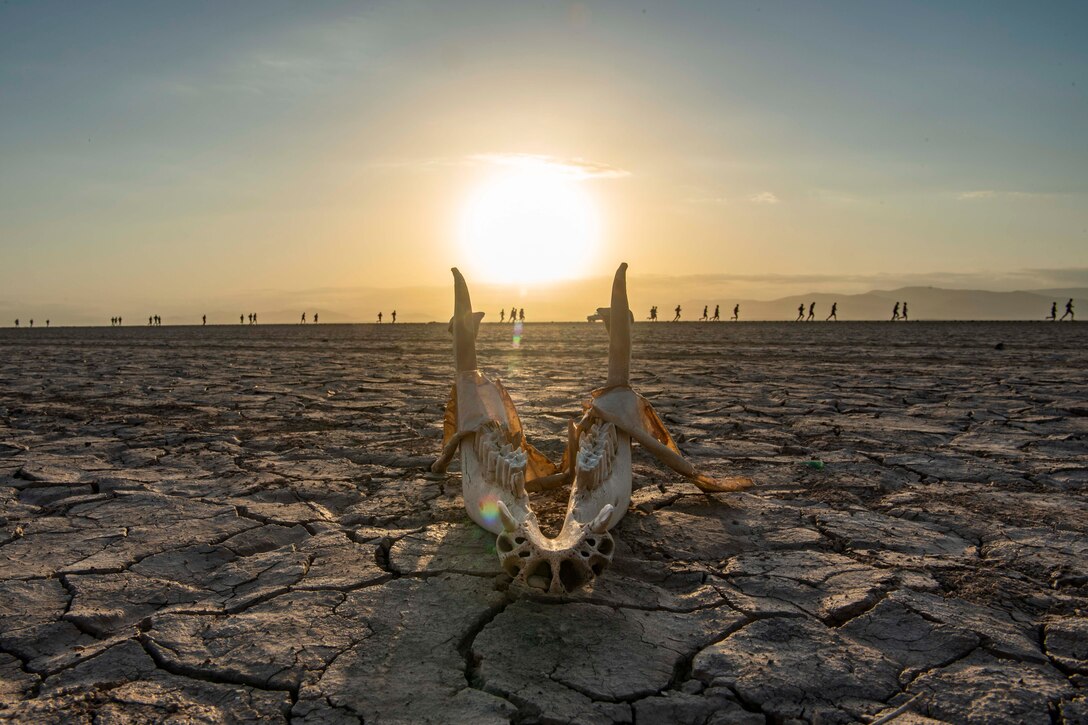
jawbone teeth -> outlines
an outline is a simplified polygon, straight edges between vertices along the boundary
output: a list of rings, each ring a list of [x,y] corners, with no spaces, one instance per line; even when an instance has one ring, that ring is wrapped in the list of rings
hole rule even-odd
[[[595,488],[608,479],[612,472],[614,458],[618,449],[615,427],[610,423],[594,422],[583,434],[577,457],[577,479],[590,489]]]
[[[489,427],[476,436],[475,449],[478,459],[484,463],[484,474],[490,482],[520,497],[527,495],[525,488],[526,469],[528,462],[528,456],[520,447],[515,448],[496,427]]]

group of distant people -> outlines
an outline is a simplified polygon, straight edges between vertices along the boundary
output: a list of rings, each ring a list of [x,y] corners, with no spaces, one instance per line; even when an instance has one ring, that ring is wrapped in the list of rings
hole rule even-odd
[[[1057,302],[1052,302],[1050,314],[1044,319],[1055,321],[1064,321],[1068,316],[1071,321],[1075,321],[1074,307],[1072,298],[1070,298],[1065,305],[1065,311],[1061,318],[1057,318]]]
[[[148,317],[148,326],[161,326],[161,317],[158,315],[153,315]]]
[[[314,311],[312,320],[314,324],[319,324],[319,313]],[[307,324],[307,316],[304,311],[301,316],[300,324]]]
[[[111,326],[121,326],[124,319],[120,316],[111,318]]]
[[[14,327],[21,327],[21,321],[19,317],[14,320]],[[31,318],[27,321],[29,322],[29,327],[32,328],[34,327],[34,320],[35,319]],[[45,322],[45,326],[48,327],[50,326],[50,321],[48,318]]]
[[[397,320],[397,311],[393,310],[390,315],[391,319],[391,323],[395,324]],[[378,324],[382,324],[383,320],[383,312],[379,311],[377,315],[377,320]]]
[[[705,304],[699,321],[720,321],[720,305],[716,304],[712,317],[709,312],[709,306]],[[655,305],[650,308],[649,314],[647,319],[653,322],[658,321],[658,307]],[[682,306],[678,304],[674,310],[674,316],[671,321],[674,322],[680,321],[682,314]],[[734,321],[739,321],[740,304],[736,304],[733,309],[733,314],[730,319]]]
[[[804,303],[799,304],[798,309],[798,315],[795,321],[814,321],[816,318],[815,312],[816,302],[814,301],[809,304],[806,316]],[[829,313],[824,321],[838,321],[837,314],[837,302],[833,302]],[[898,309],[898,302],[896,306]]]
[[[798,305],[798,315],[795,321],[812,321],[816,319],[815,310],[817,302],[812,302],[808,305],[807,314],[804,302]],[[892,321],[908,320],[908,302],[896,302],[893,310]],[[713,316],[709,314],[709,305],[704,307],[699,321],[720,321],[720,305],[715,305]],[[837,312],[837,302],[833,302],[825,321],[838,321]],[[648,319],[653,322],[658,321],[658,306],[651,306]],[[676,305],[672,322],[680,321],[682,312],[682,305]],[[739,322],[740,304],[735,304],[731,320]],[[1071,309],[1072,299],[1067,306],[1068,314],[1072,314]],[[1050,320],[1056,316],[1056,306],[1052,310]]]
[[[509,314],[509,321],[512,323],[525,321],[525,312],[524,308],[511,307]],[[500,323],[506,322],[506,313],[505,309],[500,309]]]

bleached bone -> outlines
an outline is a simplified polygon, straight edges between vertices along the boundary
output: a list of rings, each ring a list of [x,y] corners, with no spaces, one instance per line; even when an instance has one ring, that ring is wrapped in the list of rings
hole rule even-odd
[[[544,535],[528,500],[527,485],[533,482],[566,477],[527,441],[515,408],[504,388],[478,371],[475,342],[482,313],[473,313],[467,284],[458,270],[454,269],[455,311],[449,327],[454,339],[457,376],[446,408],[443,451],[431,469],[436,472],[444,471],[455,454],[461,457],[463,502],[470,517],[480,526],[497,535],[496,548],[502,566],[518,583],[543,592],[561,593],[575,589],[598,574],[610,562],[614,544],[607,531],[613,508],[590,497],[584,500],[590,505],[571,503],[562,532],[554,540]],[[629,479],[629,444],[620,447],[615,429],[601,429],[586,450],[582,490],[599,489],[600,469],[613,470],[616,451],[626,448]],[[575,441],[572,423],[570,446]],[[586,518],[590,507],[594,515]],[[614,504],[627,505],[626,500]]]
[[[620,522],[627,510],[632,490],[631,439],[636,440],[666,465],[685,476],[705,492],[740,491],[753,485],[751,479],[740,477],[714,479],[700,473],[681,455],[673,439],[648,401],[630,388],[631,332],[633,317],[630,311],[626,286],[626,262],[617,269],[612,288],[611,307],[597,309],[610,335],[607,386],[593,392],[581,421],[571,426],[563,473],[550,478],[573,482],[563,527],[548,558],[568,573],[558,579],[567,592],[599,574],[610,561],[614,543],[608,531]],[[534,539],[528,535],[518,554],[532,544]],[[572,566],[571,561],[588,563],[586,567]]]
[[[443,450],[431,468],[435,472],[444,472],[453,456],[459,452],[461,457],[464,504],[469,515],[477,524],[495,534],[503,531],[500,506],[519,521],[532,516],[525,484],[535,478],[555,474],[556,467],[526,441],[514,404],[500,383],[492,381],[478,371],[475,343],[483,313],[473,313],[466,281],[454,267],[455,309],[449,329],[453,336],[457,375],[446,406]]]
[[[613,283],[611,308],[598,308],[598,313],[603,317],[610,336],[608,376],[605,387],[592,391],[590,400],[584,405],[586,411],[582,421],[576,425],[579,432],[586,431],[599,422],[611,423],[620,431],[636,441],[666,465],[684,476],[705,492],[722,492],[742,490],[752,486],[751,479],[744,477],[715,478],[700,473],[682,455],[660,418],[646,399],[631,389],[629,382],[630,369],[632,316],[629,307],[626,286],[627,263],[622,263],[617,271]],[[612,522],[617,523],[621,515]]]
[[[431,469],[442,472],[456,453],[461,455],[464,503],[471,519],[497,536],[496,548],[502,567],[517,582],[554,595],[572,591],[598,576],[611,561],[615,543],[608,531],[624,517],[631,495],[631,439],[638,440],[646,449],[706,491],[734,491],[751,486],[747,478],[714,479],[698,473],[682,456],[651,405],[629,387],[632,319],[626,293],[626,264],[621,265],[614,278],[611,307],[598,309],[610,333],[607,387],[594,391],[581,421],[569,425],[567,453],[560,471],[527,442],[512,401],[499,383],[490,381],[476,369],[475,339],[482,313],[473,314],[466,283],[455,268],[455,313],[449,327],[454,337],[457,378],[446,409],[443,452]],[[572,486],[562,530],[554,539],[543,535],[530,505],[527,489],[567,484]]]

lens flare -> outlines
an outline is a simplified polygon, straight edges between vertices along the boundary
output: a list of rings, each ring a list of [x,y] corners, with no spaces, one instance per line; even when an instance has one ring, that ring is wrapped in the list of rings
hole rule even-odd
[[[478,502],[478,507],[480,514],[486,525],[493,526],[499,522],[498,498],[493,494],[488,494]]]
[[[520,320],[514,324],[512,340],[512,347],[516,348],[520,347],[521,342],[523,335],[523,324]]]

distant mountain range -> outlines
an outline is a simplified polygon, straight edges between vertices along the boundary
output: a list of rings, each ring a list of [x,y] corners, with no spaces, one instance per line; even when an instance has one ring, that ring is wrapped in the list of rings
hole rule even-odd
[[[1051,289],[1005,292],[913,286],[855,294],[812,293],[765,300],[731,297],[721,283],[697,278],[633,277],[630,286],[631,305],[637,319],[647,319],[651,305],[659,307],[659,320],[671,320],[677,302],[682,306],[682,321],[698,320],[705,304],[712,316],[715,304],[720,305],[722,320],[729,320],[734,305],[739,303],[741,321],[776,321],[796,319],[798,306],[816,302],[815,319],[823,320],[837,301],[839,320],[889,320],[895,302],[908,303],[910,320],[1041,320],[1049,314],[1051,304],[1057,302],[1059,317],[1070,297],[1082,320],[1088,321],[1088,288]],[[418,287],[398,289],[351,288],[288,292],[267,291],[243,295],[233,295],[194,304],[119,304],[110,309],[93,309],[62,304],[22,305],[0,298],[0,322],[10,327],[17,316],[25,327],[31,317],[40,327],[48,317],[54,325],[107,325],[111,316],[121,313],[127,326],[144,326],[149,314],[161,314],[164,324],[199,324],[204,313],[211,324],[238,324],[239,316],[256,310],[261,323],[297,323],[303,310],[311,321],[315,311],[325,323],[374,322],[380,309],[388,323],[392,309],[398,309],[398,322],[446,321],[452,304],[452,289],[443,287]],[[566,282],[547,289],[525,290],[494,285],[473,285],[474,308],[486,312],[486,322],[498,322],[500,308],[525,307],[528,321],[580,321],[608,302],[609,280],[594,279]]]

